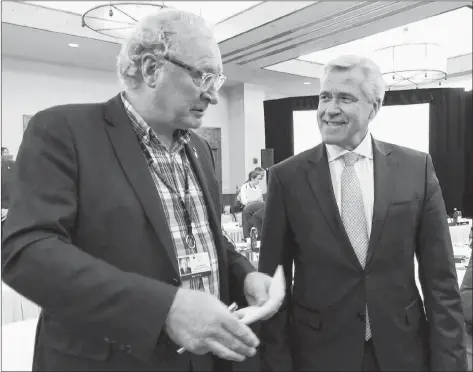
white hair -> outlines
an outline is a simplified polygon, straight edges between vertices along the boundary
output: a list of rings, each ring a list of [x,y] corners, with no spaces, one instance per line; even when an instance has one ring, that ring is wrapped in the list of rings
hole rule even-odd
[[[161,66],[164,61],[163,56],[170,52],[178,52],[180,45],[180,41],[185,38],[188,40],[189,38],[207,36],[212,38],[212,26],[201,17],[192,13],[175,9],[165,9],[146,17],[138,23],[126,41],[125,41],[117,58],[117,73],[120,80],[128,89],[135,89],[142,83],[141,64],[141,59],[144,54],[150,53],[158,57],[158,64]]]
[[[324,79],[329,72],[336,71],[348,71],[358,69],[363,73],[364,78],[362,88],[368,100],[375,102],[379,100],[379,104],[381,105],[384,99],[385,91],[385,83],[380,69],[378,65],[370,59],[365,57],[353,55],[344,55],[336,58],[327,63],[324,67],[324,75],[322,79]]]

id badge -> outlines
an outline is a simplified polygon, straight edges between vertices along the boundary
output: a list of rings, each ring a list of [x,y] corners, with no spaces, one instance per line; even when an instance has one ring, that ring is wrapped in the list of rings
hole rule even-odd
[[[201,253],[197,253],[178,257],[179,269],[181,280],[187,280],[204,277],[206,276],[210,276],[211,272],[210,257],[208,252]]]

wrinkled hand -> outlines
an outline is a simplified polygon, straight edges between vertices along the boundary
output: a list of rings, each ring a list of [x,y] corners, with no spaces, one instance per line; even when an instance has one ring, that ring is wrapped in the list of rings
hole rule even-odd
[[[184,289],[180,288],[177,292],[166,321],[165,328],[170,338],[178,345],[195,354],[201,355],[211,352],[221,358],[236,361],[243,361],[247,357],[254,356],[259,343],[258,339],[251,329],[234,316],[223,303],[213,296],[204,292]]]

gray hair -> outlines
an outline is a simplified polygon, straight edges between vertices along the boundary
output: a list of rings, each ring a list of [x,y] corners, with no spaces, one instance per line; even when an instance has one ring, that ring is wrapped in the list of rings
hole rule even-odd
[[[160,67],[164,63],[163,56],[170,52],[177,52],[180,46],[180,42],[183,38],[202,37],[203,33],[197,33],[196,30],[207,31],[204,35],[212,37],[212,29],[211,25],[201,17],[192,13],[174,9],[165,9],[146,17],[137,24],[129,37],[122,46],[121,50],[117,58],[117,73],[120,80],[128,89],[136,89],[142,82],[141,60],[144,54],[150,53],[158,57],[158,63]]]
[[[380,106],[384,100],[385,90],[385,83],[378,65],[369,58],[353,55],[343,55],[332,60],[324,66],[324,76],[322,79],[330,72],[335,71],[349,71],[357,68],[361,70],[365,79],[363,80],[362,88],[368,100],[375,102],[379,100]]]

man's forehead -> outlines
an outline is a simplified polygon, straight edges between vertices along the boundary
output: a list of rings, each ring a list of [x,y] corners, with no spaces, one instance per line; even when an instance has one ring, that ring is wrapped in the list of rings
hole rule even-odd
[[[182,60],[187,63],[197,68],[206,70],[208,69],[222,71],[222,64],[221,55],[217,45],[212,45],[196,42],[198,43],[190,44],[187,48],[187,46],[182,45],[182,48],[178,51],[178,55],[182,56]]]
[[[342,91],[350,91],[357,90],[360,86],[361,81],[362,83],[363,76],[354,71],[335,71],[328,74],[322,79],[321,84],[321,91],[327,90]]]

